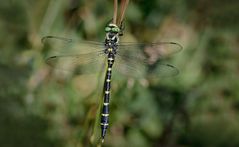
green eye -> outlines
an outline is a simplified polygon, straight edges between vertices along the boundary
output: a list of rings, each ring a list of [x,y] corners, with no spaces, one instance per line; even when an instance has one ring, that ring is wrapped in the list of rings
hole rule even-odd
[[[107,32],[108,32],[112,29],[110,27],[106,27],[105,30]]]
[[[119,28],[112,28],[112,31],[115,32],[119,32],[120,31]]]

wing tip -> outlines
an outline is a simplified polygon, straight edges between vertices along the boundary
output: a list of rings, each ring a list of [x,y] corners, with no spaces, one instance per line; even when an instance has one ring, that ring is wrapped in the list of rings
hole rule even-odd
[[[41,38],[41,42],[44,44],[46,39],[50,38],[54,38],[56,36],[47,35],[49,36],[45,36]]]
[[[52,62],[50,61],[57,58],[57,56],[53,55],[55,56],[52,56],[45,58],[45,62],[49,65],[52,65],[50,63]]]
[[[67,42],[68,43],[72,42],[72,39],[64,38],[65,37],[61,37],[49,35],[47,36],[45,36],[41,38],[41,42],[44,44],[46,40],[46,39],[50,39],[53,38],[62,40]]]
[[[177,45],[179,47],[178,52],[182,50],[183,48],[184,47],[180,44],[176,42],[170,42],[170,44]]]

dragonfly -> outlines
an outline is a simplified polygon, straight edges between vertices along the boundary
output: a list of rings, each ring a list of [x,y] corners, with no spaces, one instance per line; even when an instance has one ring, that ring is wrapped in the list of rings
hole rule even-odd
[[[77,45],[73,45],[74,41],[71,39],[61,37],[53,36],[47,36],[42,38],[42,42],[45,44],[55,45],[58,50],[51,53],[46,59],[46,63],[56,68],[63,70],[71,70],[76,71],[80,74],[85,74],[89,72],[98,72],[103,67],[98,65],[105,64],[106,68],[104,81],[103,92],[103,103],[101,109],[101,119],[100,123],[101,129],[101,139],[103,143],[109,126],[109,107],[111,91],[111,86],[112,72],[113,66],[116,66],[115,69],[124,75],[129,76],[134,78],[138,78],[142,77],[146,75],[154,75],[154,77],[160,77],[178,75],[178,69],[171,64],[163,63],[162,61],[173,54],[178,52],[182,50],[182,46],[180,44],[173,42],[140,43],[124,42],[120,42],[120,38],[123,34],[123,28],[111,22],[106,25],[105,29],[105,33],[106,33],[104,42],[82,41],[76,42]]]

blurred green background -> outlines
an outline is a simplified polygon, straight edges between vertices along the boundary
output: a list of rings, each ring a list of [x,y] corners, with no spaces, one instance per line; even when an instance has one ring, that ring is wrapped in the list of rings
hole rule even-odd
[[[154,82],[143,79],[139,82],[123,77],[115,77],[111,102],[110,126],[106,139],[105,146],[114,147],[230,147],[239,146],[239,28],[239,0],[176,0],[172,1],[166,0],[135,0],[130,2],[126,14],[125,23],[126,27],[124,39],[137,42],[148,42],[158,40],[179,42],[185,49],[174,56],[169,61],[181,71],[178,76],[164,79]],[[87,75],[61,74],[55,72],[45,63],[44,58],[47,53],[41,42],[42,36],[53,35],[83,40],[91,40],[104,41],[104,25],[112,18],[113,0],[43,0],[39,1],[29,0],[2,0],[0,4],[0,118],[0,147],[71,147],[96,146],[96,142],[99,125],[95,121],[98,116],[97,110],[101,97],[100,92],[102,87],[97,81],[103,80],[103,75],[91,78]]]

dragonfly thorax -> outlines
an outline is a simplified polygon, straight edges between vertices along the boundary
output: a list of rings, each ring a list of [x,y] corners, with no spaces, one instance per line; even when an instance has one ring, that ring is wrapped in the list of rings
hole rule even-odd
[[[105,42],[105,52],[106,54],[111,53],[116,54],[117,49],[119,41],[119,34],[120,30],[118,26],[114,24],[108,24],[106,28],[105,29],[106,33]]]
[[[106,34],[105,43],[109,44],[110,45],[117,45],[119,41],[118,33],[113,32],[109,32],[107,33]]]
[[[117,46],[113,45],[105,44],[105,48],[104,53],[107,54],[112,54],[116,55],[117,51]]]

